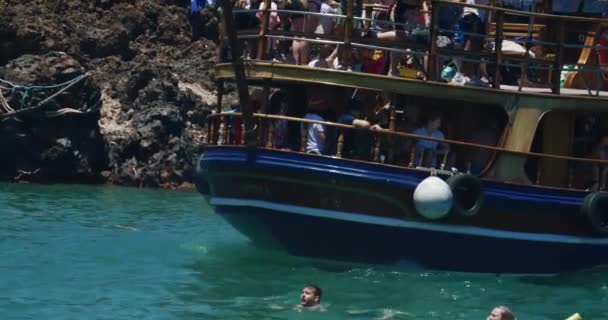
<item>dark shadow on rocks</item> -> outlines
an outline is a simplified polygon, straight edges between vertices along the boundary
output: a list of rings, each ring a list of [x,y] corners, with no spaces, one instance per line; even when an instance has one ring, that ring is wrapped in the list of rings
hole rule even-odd
[[[4,155],[0,159],[0,177],[17,181],[50,182],[77,182],[98,183],[102,181],[100,174],[107,166],[104,143],[97,124],[99,118],[100,92],[95,82],[89,78],[86,78],[34,111],[6,119],[0,125],[0,144]],[[45,55],[23,55],[0,69],[0,74],[14,84],[29,84],[24,87],[18,87],[4,93],[9,105],[16,110],[35,106],[51,95],[59,91],[61,87],[44,88],[38,87],[51,83],[64,83],[84,74],[84,69],[76,60],[64,53],[51,52]]]

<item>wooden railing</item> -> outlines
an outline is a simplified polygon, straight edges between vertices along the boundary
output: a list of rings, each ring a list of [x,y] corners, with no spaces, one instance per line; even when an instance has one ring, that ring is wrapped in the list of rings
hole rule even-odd
[[[346,15],[333,15],[299,11],[277,10],[270,10],[270,0],[264,0],[265,7],[262,12],[261,27],[258,31],[241,31],[238,36],[242,39],[257,39],[257,59],[263,59],[266,51],[267,39],[284,40],[305,40],[313,43],[343,45],[348,53],[350,48],[367,48],[427,57],[426,62],[419,70],[426,75],[425,79],[431,81],[440,81],[441,62],[447,59],[459,59],[460,61],[493,65],[494,78],[491,86],[496,89],[500,89],[502,83],[501,68],[505,66],[520,69],[519,90],[527,83],[527,70],[537,70],[544,75],[544,85],[551,89],[553,93],[560,94],[560,75],[565,62],[565,50],[572,48],[581,49],[588,48],[608,50],[608,47],[598,47],[595,42],[592,46],[566,42],[566,35],[570,32],[569,23],[586,23],[590,32],[594,25],[601,26],[606,20],[591,18],[555,15],[513,10],[489,6],[450,2],[443,0],[433,0],[431,21],[428,27],[430,38],[424,45],[401,41],[392,41],[362,38],[354,32],[353,26],[355,22],[382,24],[389,24],[387,20],[377,20],[353,16],[353,0],[349,0]],[[490,50],[476,52],[454,49],[439,48],[436,40],[439,33],[455,31],[439,29],[439,8],[443,6],[471,7],[490,11],[489,18],[493,26],[488,34],[466,33],[473,37],[483,38],[485,43],[490,40],[495,42],[494,51]],[[340,36],[333,34],[314,34],[269,30],[269,16],[274,11],[285,14],[295,14],[307,16],[320,16],[344,19],[344,33]],[[504,40],[515,34],[526,35],[521,39],[508,39],[525,46],[525,54],[521,56],[504,53],[502,45]],[[529,27],[525,29],[504,23],[506,16],[521,16],[528,17],[530,21]],[[608,67],[600,64],[590,65],[582,65],[576,60],[568,65],[584,67],[583,73],[601,73],[605,71],[602,67]],[[555,38],[552,42],[540,37],[544,28],[536,21],[543,21],[544,25],[554,30]],[[534,46],[546,52],[553,52],[542,57],[531,58],[529,54]],[[259,10],[235,10],[235,14],[253,14]],[[410,29],[412,25],[396,23]]]
[[[253,117],[256,124],[256,139],[259,148],[282,150],[288,152],[306,153],[307,131],[307,126],[311,124],[319,124],[336,130],[335,150],[329,154],[318,155],[339,158],[346,158],[344,154],[345,134],[348,130],[367,131],[373,136],[373,144],[369,146],[369,159],[358,159],[368,162],[394,166],[406,167],[426,171],[437,169],[446,174],[451,174],[454,169],[460,172],[470,173],[482,176],[488,176],[491,172],[499,155],[509,155],[515,158],[537,161],[536,171],[530,177],[530,183],[578,190],[587,189],[585,183],[595,179],[589,176],[589,181],[577,181],[581,176],[577,171],[582,167],[597,168],[600,173],[598,184],[600,190],[605,190],[608,183],[608,160],[581,158],[530,152],[511,151],[500,147],[432,137],[397,131],[385,130],[375,131],[337,123],[277,115],[255,113]],[[245,130],[241,128],[240,136],[236,135],[235,121],[243,116],[238,112],[214,113],[208,117],[209,122],[207,136],[207,145],[243,145],[245,140]],[[292,148],[273,145],[275,135],[273,121],[283,121],[300,124],[300,137],[292,137]],[[543,161],[563,163],[567,169],[565,181],[558,185],[554,183],[543,183],[550,180],[546,175],[554,173],[544,171]],[[435,150],[417,149],[416,144],[420,140],[433,141],[449,146],[446,152],[439,156],[434,155]],[[475,162],[481,160],[474,157],[481,151],[486,152],[486,160],[476,171],[473,167]],[[408,144],[407,154],[398,156],[398,149]],[[430,161],[429,155],[435,159]]]

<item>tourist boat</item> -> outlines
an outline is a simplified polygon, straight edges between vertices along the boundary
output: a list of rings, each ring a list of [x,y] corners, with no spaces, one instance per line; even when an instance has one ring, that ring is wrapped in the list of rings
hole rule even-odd
[[[437,10],[440,6],[464,6],[439,0],[432,1],[431,40],[422,48],[411,49],[414,44],[360,38],[350,31],[342,35],[311,35],[269,30],[265,19],[260,30],[238,32],[239,39],[259,38],[258,52],[264,52],[265,39],[297,39],[305,36],[312,43],[338,43],[347,48],[364,48],[425,55],[424,79],[309,67],[259,59],[218,63],[215,73],[220,85],[218,110],[209,116],[207,143],[197,165],[196,186],[216,212],[258,245],[279,247],[294,255],[376,263],[412,262],[431,269],[499,273],[554,273],[588,268],[608,263],[608,193],[604,192],[605,176],[593,188],[591,171],[608,165],[608,161],[592,158],[594,132],[608,125],[608,92],[603,91],[600,66],[595,57],[603,20],[596,18],[509,9],[495,6],[467,5],[488,12],[490,22],[485,41],[495,42],[495,50],[476,52],[439,48],[435,40],[440,34]],[[303,118],[311,92],[357,91],[391,93],[388,129],[380,131],[363,131],[351,125]],[[441,58],[459,56],[483,60],[494,74],[490,87],[458,86],[440,80]],[[433,138],[397,129],[400,112],[412,104],[416,104],[423,114],[430,105],[440,109],[450,129],[445,138]],[[332,155],[306,154],[307,127],[315,123],[338,133],[337,151]],[[344,157],[345,134],[353,131],[373,138],[369,159]],[[450,151],[431,165],[414,151],[418,139],[448,144]],[[221,112],[223,85],[227,81],[238,82],[243,112]],[[298,138],[287,149],[274,146],[273,123],[285,121]],[[278,88],[287,95],[291,112],[286,115],[269,114],[269,95]],[[474,128],[485,123],[496,123],[497,138],[492,144],[475,142]],[[375,24],[374,15],[383,5],[366,5],[367,18],[352,17],[352,0],[344,17],[349,28],[356,20]],[[258,113],[249,108],[247,85],[261,88]],[[500,50],[504,39],[514,39],[526,48],[524,55]],[[521,71],[519,85],[502,80],[507,65]],[[527,54],[536,47],[553,48],[548,54],[532,58]],[[577,65],[577,71],[568,73],[562,88],[560,78],[565,64]],[[530,69],[536,69],[541,80],[533,87],[529,84]],[[451,195],[433,193],[448,185]],[[527,22],[507,22],[512,15]],[[230,11],[225,22],[230,36]],[[410,149],[406,152],[399,151],[409,141]],[[262,11],[263,17],[269,17],[269,10]],[[242,134],[236,134],[242,121]],[[430,213],[423,206],[431,204]]]

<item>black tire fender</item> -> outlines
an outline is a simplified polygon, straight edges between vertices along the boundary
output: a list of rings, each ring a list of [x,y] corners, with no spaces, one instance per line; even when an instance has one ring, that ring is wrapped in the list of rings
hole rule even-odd
[[[581,212],[595,232],[601,235],[608,236],[608,192],[603,192],[600,191],[596,192],[592,192],[585,197],[581,208]]]
[[[482,207],[484,200],[484,193],[482,181],[478,177],[468,174],[456,174],[447,179],[447,183],[450,187],[453,194],[453,206],[452,211],[461,216],[470,217],[477,215]]]

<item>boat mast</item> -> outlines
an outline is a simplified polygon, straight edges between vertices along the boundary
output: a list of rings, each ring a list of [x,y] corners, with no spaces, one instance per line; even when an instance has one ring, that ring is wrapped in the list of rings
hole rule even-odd
[[[227,35],[232,57],[232,63],[235,74],[237,88],[241,109],[243,122],[245,129],[243,133],[246,145],[251,148],[256,148],[256,138],[254,132],[253,113],[246,79],[244,69],[240,45],[238,42],[236,31],[234,27],[233,5],[233,1],[229,0],[222,0],[221,5],[224,23],[225,31]]]

